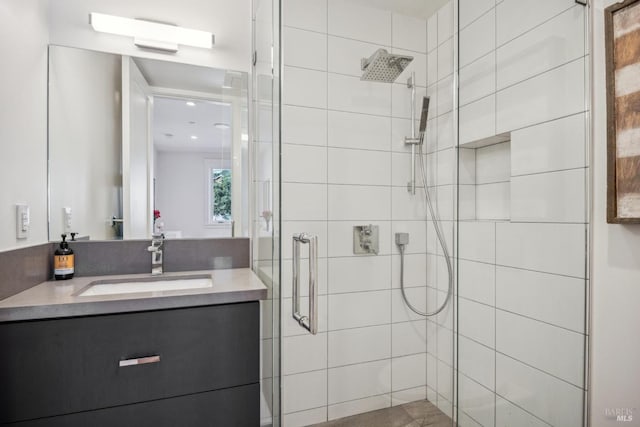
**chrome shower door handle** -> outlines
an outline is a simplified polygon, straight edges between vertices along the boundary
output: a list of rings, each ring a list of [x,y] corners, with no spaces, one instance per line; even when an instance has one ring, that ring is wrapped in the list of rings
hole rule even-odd
[[[318,285],[317,281],[318,269],[318,263],[317,236],[312,236],[306,233],[300,233],[293,236],[293,248],[292,303],[292,316],[298,323],[301,326],[308,330],[311,334],[316,335],[318,327]],[[308,316],[304,316],[300,312],[300,249],[301,244],[309,244],[309,312]]]

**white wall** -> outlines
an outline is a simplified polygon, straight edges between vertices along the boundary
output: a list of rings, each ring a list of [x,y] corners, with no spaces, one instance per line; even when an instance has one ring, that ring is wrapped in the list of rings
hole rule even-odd
[[[250,0],[188,0],[184,1],[130,0],[54,0],[55,6],[51,8],[51,43],[121,54],[187,63],[191,64],[244,71],[250,71],[251,34]],[[133,43],[131,38],[95,32],[89,24],[89,16],[90,12],[97,12],[132,18],[142,18],[172,23],[185,27],[213,32],[216,36],[214,49],[210,50],[197,48],[183,47],[175,54],[160,53],[138,48]]]
[[[607,140],[603,9],[616,2],[612,0],[596,0],[593,5],[594,32],[593,69],[594,86],[593,111],[593,186],[592,299],[591,382],[591,426],[603,427],[621,425],[640,426],[640,341],[637,336],[640,323],[640,236],[640,225],[610,225],[606,223],[606,146]],[[607,408],[634,408],[633,421],[628,423],[620,423],[604,415]]]
[[[72,207],[72,230],[93,240],[113,239],[115,234],[109,220],[112,216],[121,217],[122,213],[120,205],[122,180],[120,173],[121,167],[122,114],[121,103],[121,56],[83,50],[54,46],[51,49],[50,85],[50,112],[49,121],[51,185],[51,213],[50,236],[53,241],[64,231],[62,207]]]
[[[46,162],[47,114],[47,53],[48,33],[47,24],[48,2],[44,0],[23,1],[12,0],[0,2],[0,55],[3,59],[2,74],[0,81],[0,143],[3,163],[0,169],[0,181],[4,184],[0,196],[0,251],[19,247],[47,242],[47,166]],[[15,223],[15,206],[17,202],[27,203],[31,209],[31,230],[28,240],[16,240]]]
[[[217,157],[209,153],[178,152],[162,151],[157,153],[155,169],[156,182],[155,186],[156,202],[156,209],[160,210],[165,226],[165,231],[181,231],[184,238],[230,237],[231,230],[229,225],[219,226],[207,226],[205,217],[207,198],[207,189],[205,183],[205,159]],[[231,168],[231,160],[219,160],[221,168]]]

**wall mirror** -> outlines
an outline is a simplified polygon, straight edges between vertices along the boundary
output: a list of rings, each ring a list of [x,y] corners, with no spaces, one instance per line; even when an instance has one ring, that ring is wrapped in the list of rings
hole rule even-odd
[[[249,167],[248,162],[248,74],[243,72],[52,45],[49,49],[49,240],[58,240],[62,233],[77,233],[76,239],[103,240],[149,238],[154,231],[164,233],[166,238],[200,238],[248,236]]]

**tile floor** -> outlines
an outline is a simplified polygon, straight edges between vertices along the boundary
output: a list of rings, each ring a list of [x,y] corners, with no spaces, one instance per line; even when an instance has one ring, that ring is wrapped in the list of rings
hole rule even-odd
[[[314,425],[313,427],[452,427],[451,419],[430,402],[425,400],[365,413],[343,418],[324,423]]]

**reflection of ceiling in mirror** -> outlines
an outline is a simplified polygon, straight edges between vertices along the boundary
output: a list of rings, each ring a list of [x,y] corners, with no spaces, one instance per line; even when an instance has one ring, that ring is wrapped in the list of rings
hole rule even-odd
[[[154,87],[176,89],[190,91],[204,92],[212,94],[235,95],[246,95],[246,73],[179,63],[141,58],[134,58],[136,63],[150,86]]]
[[[161,97],[155,96],[154,100],[153,113],[153,129],[154,147],[160,151],[191,151],[227,154],[231,151],[231,143],[232,129],[223,127],[215,124],[227,124],[231,126],[232,112],[230,104],[203,100]]]

